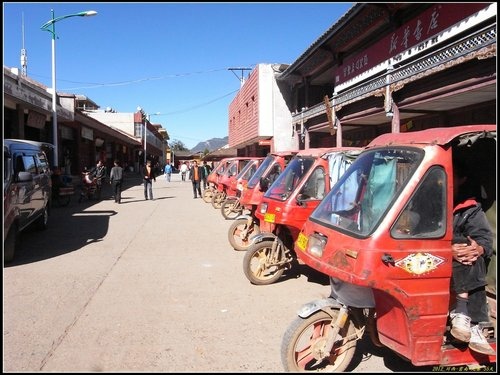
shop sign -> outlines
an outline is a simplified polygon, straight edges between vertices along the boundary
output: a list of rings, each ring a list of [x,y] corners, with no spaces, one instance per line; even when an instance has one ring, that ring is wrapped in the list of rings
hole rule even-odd
[[[83,127],[82,125],[81,132],[81,137],[89,140],[93,141],[93,130],[89,128]]]
[[[361,53],[344,61],[335,72],[335,84],[339,85],[360,75],[365,72],[371,76],[383,69],[388,65],[382,63],[392,59],[397,62],[428,49],[451,37],[453,33],[449,33],[445,36],[444,31],[468,17],[484,9],[488,5],[484,3],[441,3],[433,6],[406,23],[371,46]],[[459,28],[464,32],[464,25],[460,23]],[[341,90],[348,87],[336,87]],[[479,18],[473,21],[479,23]]]
[[[26,125],[32,127],[39,129],[43,129],[45,127],[46,121],[46,117],[45,115],[35,111],[31,110],[29,110],[28,116],[27,118]]]
[[[61,131],[61,135],[62,139],[74,140],[75,138],[73,129],[65,126],[62,126],[60,127]]]

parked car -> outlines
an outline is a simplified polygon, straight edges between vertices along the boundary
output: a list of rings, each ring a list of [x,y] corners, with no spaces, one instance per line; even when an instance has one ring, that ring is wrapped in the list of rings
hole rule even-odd
[[[48,143],[16,139],[4,139],[4,263],[13,260],[19,234],[28,227],[33,224],[42,230],[47,228],[49,215],[52,184],[50,168],[46,152],[54,146]]]

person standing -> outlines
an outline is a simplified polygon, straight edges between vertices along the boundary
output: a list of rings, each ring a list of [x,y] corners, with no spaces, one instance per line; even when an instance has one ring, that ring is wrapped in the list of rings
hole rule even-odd
[[[169,160],[167,162],[164,168],[164,172],[166,181],[169,182],[171,181],[172,167]]]
[[[123,168],[119,165],[119,161],[115,159],[114,164],[114,165],[111,170],[110,175],[110,183],[112,186],[114,194],[114,197],[115,203],[121,204],[121,191],[123,179]]]
[[[180,169],[181,177],[182,181],[186,181],[186,174],[188,170],[188,166],[187,166],[186,162],[183,162],[180,167]]]
[[[193,189],[194,198],[197,198],[197,195],[202,196],[200,184],[202,179],[203,169],[200,165],[199,167],[198,164],[196,160],[194,160],[192,166],[189,171],[189,177],[192,183]]]
[[[101,199],[101,192],[103,183],[105,179],[106,173],[106,168],[100,159],[99,161],[98,159],[97,164],[92,173],[93,176],[96,180],[97,187],[96,191],[97,199]]]
[[[148,200],[148,194],[150,200],[153,200],[153,196],[152,183],[154,181],[156,182],[155,174],[151,165],[151,161],[149,160],[148,160],[144,169],[144,192],[145,200]]]
[[[202,164],[203,173],[202,177],[203,185],[203,189],[206,190],[207,186],[207,178],[208,176],[211,172],[211,167],[205,162],[207,161],[203,161]]]

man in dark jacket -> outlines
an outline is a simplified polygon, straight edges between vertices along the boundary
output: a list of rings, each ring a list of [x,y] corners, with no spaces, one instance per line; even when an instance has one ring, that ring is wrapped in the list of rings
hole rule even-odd
[[[478,193],[478,188],[471,188],[474,181],[469,181],[463,166],[455,162],[454,169],[454,201],[452,253],[453,257],[452,268],[452,289],[456,294],[456,306],[450,314],[451,322],[451,334],[460,341],[468,342],[470,349],[484,354],[491,355],[496,354],[483,335],[478,323],[489,321],[489,315],[485,288],[487,284],[486,280],[487,266],[493,251],[493,235],[485,214],[480,204],[475,199],[474,195]]]
[[[211,172],[211,167],[205,162],[207,161],[203,161],[202,164],[203,173],[202,175],[203,189],[205,190],[207,187],[207,178],[208,176]]]
[[[198,196],[202,197],[201,188],[200,184],[202,180],[203,176],[203,168],[200,166],[198,166],[198,162],[194,159],[192,166],[189,171],[189,177],[192,183],[193,189],[194,198],[197,198]]]

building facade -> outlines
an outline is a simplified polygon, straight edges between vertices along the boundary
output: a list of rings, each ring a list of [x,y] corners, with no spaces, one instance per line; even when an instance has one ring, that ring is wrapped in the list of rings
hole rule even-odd
[[[238,154],[259,155],[267,149],[262,145],[268,143],[268,150],[300,149],[341,146],[363,146],[382,133],[414,131],[427,128],[496,122],[496,3],[357,3],[289,66],[282,65],[271,74],[277,85],[266,83],[266,77],[260,65],[251,74],[229,107],[229,145],[238,149]]]
[[[276,75],[282,72],[287,67],[280,64],[258,64],[244,83],[238,93],[229,106],[229,122],[228,129],[229,147],[238,149],[238,156],[264,156],[271,152],[276,152],[289,150],[295,147],[294,140],[291,133],[291,123],[292,117],[282,94],[277,84]]]
[[[99,159],[110,169],[116,158],[131,171],[138,171],[143,159],[145,149],[149,159],[162,164],[166,157],[168,134],[161,124],[153,124],[141,112],[124,114],[100,111],[98,105],[85,96],[57,92],[57,160],[54,164],[54,155],[48,155],[52,165],[57,165],[65,174],[78,175],[85,169],[93,167]],[[20,75],[18,69],[4,67],[4,111],[3,134],[4,138],[15,138],[54,143],[54,135],[52,119],[52,96],[47,87],[28,77]],[[147,143],[145,148],[142,130],[147,128]]]

